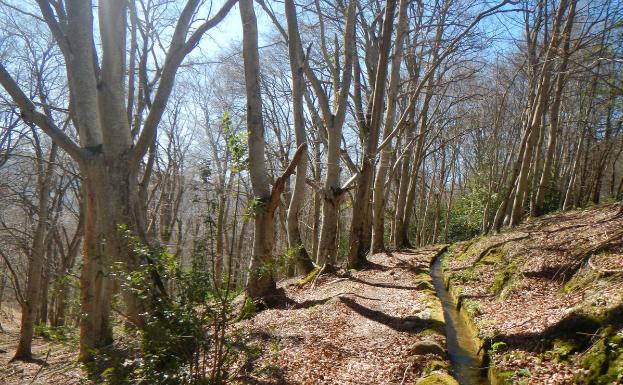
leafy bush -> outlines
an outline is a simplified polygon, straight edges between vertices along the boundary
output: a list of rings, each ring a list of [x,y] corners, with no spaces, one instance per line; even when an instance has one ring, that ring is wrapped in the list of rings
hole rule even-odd
[[[123,264],[117,264],[115,274],[122,286],[140,298],[151,302],[151,308],[144,316],[145,326],[137,330],[138,338],[134,341],[135,349],[122,360],[111,356],[111,352],[98,352],[98,360],[106,362],[109,366],[100,375],[107,383],[122,384],[225,384],[231,375],[229,371],[239,350],[244,349],[240,335],[226,330],[234,321],[232,302],[235,293],[229,290],[229,285],[225,284],[223,289],[215,289],[211,274],[198,264],[183,268],[178,265],[176,257],[162,249],[148,247],[140,243],[137,238],[122,228],[125,235],[134,253],[149,262],[130,272]],[[155,271],[163,283],[174,282],[176,287],[165,294],[155,294],[153,280]]]
[[[63,343],[68,341],[67,329],[65,326],[49,327],[44,324],[37,324],[34,330],[36,335],[48,340],[53,341],[59,343]]]

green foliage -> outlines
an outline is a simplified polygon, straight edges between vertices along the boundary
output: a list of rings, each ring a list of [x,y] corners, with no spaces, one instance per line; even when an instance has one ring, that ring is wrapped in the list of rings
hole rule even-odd
[[[244,131],[237,131],[232,127],[232,123],[227,110],[223,114],[221,125],[222,124],[223,133],[225,137],[227,147],[232,156],[232,171],[239,172],[248,169],[248,134]]]
[[[450,216],[449,237],[449,241],[465,240],[473,237],[481,233],[483,218],[487,201],[491,199],[490,207],[494,207],[498,199],[496,193],[489,197],[487,191],[486,184],[474,180],[468,183],[468,189],[466,193],[459,198],[452,208]],[[491,212],[496,210],[489,209],[489,216],[491,216]]]
[[[240,334],[226,332],[227,328],[234,320],[231,302],[235,293],[225,289],[215,289],[212,278],[206,269],[196,265],[185,268],[180,267],[175,256],[161,249],[144,246],[125,227],[120,227],[134,254],[147,263],[131,271],[121,263],[115,266],[115,275],[125,290],[131,292],[149,304],[149,310],[144,316],[145,325],[136,331],[135,349],[122,360],[109,351],[96,352],[97,360],[107,363],[108,367],[100,373],[106,383],[123,384],[197,384],[215,384],[226,383],[229,375],[228,369],[242,346]],[[175,290],[165,294],[155,292],[153,279],[155,272],[163,282],[175,282]]]
[[[253,218],[259,213],[265,210],[266,206],[264,202],[258,197],[253,197],[253,198],[249,200],[244,214],[245,218]]]
[[[49,327],[44,324],[37,324],[34,330],[36,335],[48,340],[59,343],[64,343],[69,340],[68,329],[64,326],[53,327]]]
[[[497,341],[499,342],[495,342],[491,345],[490,352],[494,354],[495,353],[499,352],[505,349],[507,345],[506,343],[502,341]]]

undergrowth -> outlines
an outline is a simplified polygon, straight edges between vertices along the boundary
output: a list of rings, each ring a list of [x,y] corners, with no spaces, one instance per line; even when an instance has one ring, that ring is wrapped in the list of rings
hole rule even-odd
[[[95,360],[88,368],[96,381],[112,384],[181,385],[226,384],[235,374],[233,369],[238,356],[247,351],[242,334],[229,330],[235,319],[232,301],[236,293],[230,290],[227,283],[217,288],[208,269],[196,263],[186,267],[180,266],[174,256],[159,248],[151,248],[141,244],[134,235],[124,232],[134,252],[148,262],[131,272],[122,264],[116,265],[115,274],[123,289],[131,292],[152,306],[144,316],[144,327],[126,327],[124,335],[117,339],[121,343],[94,352]],[[169,288],[165,294],[153,295],[153,271],[158,273],[165,287]]]

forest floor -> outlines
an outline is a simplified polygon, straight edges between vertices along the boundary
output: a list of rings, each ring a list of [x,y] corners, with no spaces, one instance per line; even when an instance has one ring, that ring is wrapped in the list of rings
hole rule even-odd
[[[547,216],[537,220],[531,220],[513,229],[494,236],[484,237],[452,246],[443,261],[445,274],[450,283],[450,289],[473,321],[478,333],[487,343],[493,365],[506,384],[623,384],[623,218],[613,219],[616,207],[610,206]]]
[[[550,384],[563,385],[576,383],[602,385],[623,384],[623,218],[613,218],[614,206],[544,216],[499,234],[452,245],[443,257],[444,274],[454,295],[473,322],[498,376],[508,385]],[[300,278],[281,281],[278,285],[288,299],[281,308],[265,310],[235,325],[251,354],[240,356],[239,377],[232,383],[269,385],[286,384],[421,384],[423,378],[440,380],[432,384],[456,384],[449,374],[442,306],[436,295],[430,275],[430,264],[444,247],[432,246],[414,250],[377,254],[370,257],[370,266],[360,271],[341,271],[336,274],[322,274],[299,286]],[[33,349],[38,362],[9,362],[18,339],[19,308],[3,306],[0,336],[0,385],[33,384],[68,385],[88,383],[77,362],[77,339],[72,335],[64,344],[35,337]]]
[[[248,384],[414,384],[422,377],[444,381],[443,383],[456,384],[447,373],[449,365],[446,355],[442,306],[436,296],[429,273],[430,262],[440,251],[442,247],[429,247],[416,250],[397,253],[378,254],[371,257],[369,267],[361,271],[346,272],[342,278],[332,274],[323,274],[300,287],[296,278],[278,283],[289,299],[282,309],[265,310],[235,326],[245,334],[246,345],[255,352],[253,361],[246,364],[244,372],[234,383]],[[77,363],[76,341],[72,339],[64,344],[34,337],[33,351],[38,360],[34,362],[10,362],[19,334],[19,313],[16,309],[13,314],[3,318],[4,331],[0,333],[0,384],[75,384],[88,383]]]
[[[39,337],[33,338],[33,354],[36,358],[30,362],[15,361],[11,362],[19,337],[19,325],[20,315],[17,304],[10,306],[3,304],[2,313],[0,319],[3,329],[0,333],[0,385],[34,384],[49,385],[67,385],[78,384],[85,380],[84,376],[77,363],[77,344],[76,337],[72,335],[66,343],[55,342]]]
[[[424,376],[447,382],[430,382],[436,384],[455,384],[445,372],[448,367],[445,350],[444,322],[441,304],[436,296],[429,273],[431,261],[440,251],[442,247],[429,247],[412,251],[377,254],[370,257],[370,266],[362,271],[349,272],[345,278],[329,274],[323,275],[302,287],[298,287],[296,280],[283,281],[280,285],[292,302],[287,308],[266,310],[239,326],[250,332],[251,340],[263,353],[254,363],[250,374],[239,383],[279,384],[414,384]]]

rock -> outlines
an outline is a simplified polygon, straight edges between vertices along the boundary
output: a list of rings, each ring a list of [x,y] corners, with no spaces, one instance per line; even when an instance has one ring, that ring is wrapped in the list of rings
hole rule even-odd
[[[420,355],[433,354],[441,356],[445,356],[446,352],[444,348],[438,343],[432,340],[424,340],[418,342],[412,346],[409,350],[410,355]]]
[[[427,362],[427,363],[424,369],[423,374],[426,375],[430,375],[437,372],[442,371],[449,371],[450,367],[449,363],[446,361],[435,360]]]
[[[430,310],[424,310],[416,314],[416,317],[422,320],[429,320],[432,318],[432,314]]]
[[[442,372],[438,372],[422,378],[417,381],[415,385],[460,385],[451,375]]]

